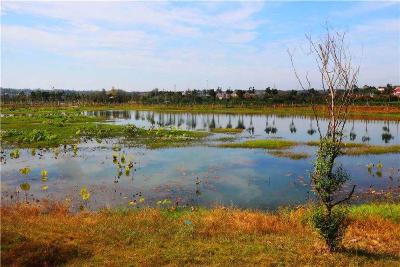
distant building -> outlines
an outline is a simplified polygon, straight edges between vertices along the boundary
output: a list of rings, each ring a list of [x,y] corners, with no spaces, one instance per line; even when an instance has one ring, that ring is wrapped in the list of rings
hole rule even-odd
[[[216,94],[216,98],[220,100],[229,99],[231,98],[231,94],[224,92],[219,92]]]
[[[384,87],[378,87],[377,90],[382,93],[383,92],[387,89]]]
[[[398,87],[396,87],[393,91],[393,95],[400,98],[400,86]]]
[[[251,99],[255,98],[256,95],[253,93],[247,92],[242,96],[246,99]]]

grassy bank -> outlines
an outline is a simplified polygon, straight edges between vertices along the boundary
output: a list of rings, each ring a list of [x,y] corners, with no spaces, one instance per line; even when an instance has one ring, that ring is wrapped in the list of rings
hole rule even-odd
[[[244,142],[236,143],[224,143],[217,145],[218,147],[233,148],[248,148],[271,149],[284,149],[299,145],[316,146],[320,145],[318,141],[300,142],[293,141],[282,139],[264,139],[262,140],[248,140]],[[358,155],[379,154],[396,153],[400,153],[400,145],[389,145],[385,146],[371,145],[356,143],[343,143],[343,147],[342,152],[345,155],[352,155],[356,156]],[[303,153],[297,153],[289,151],[272,151],[269,153],[278,156],[287,157],[295,159],[301,158],[305,158],[308,156]]]
[[[295,160],[305,159],[310,157],[311,155],[308,154],[303,152],[296,152],[284,150],[273,150],[268,153],[276,157],[280,157],[289,158]]]
[[[351,208],[351,222],[343,243],[344,247],[342,251],[334,253],[328,253],[322,241],[307,222],[308,210],[304,208],[284,210],[274,213],[223,208],[192,210],[188,209],[180,210],[150,208],[126,210],[105,210],[98,212],[82,212],[75,214],[69,213],[67,208],[55,204],[41,205],[20,205],[1,208],[1,256],[3,265],[28,266],[60,265],[73,266],[126,266],[131,265],[152,266],[169,265],[173,266],[192,265],[233,265],[237,266],[248,265],[264,266],[269,265],[358,266],[397,266],[400,261],[400,225],[398,221],[399,214],[393,212],[399,209],[399,204],[387,204],[382,207],[378,204],[372,207],[367,205]],[[365,213],[365,208],[371,212]]]
[[[344,154],[348,155],[352,155],[356,156],[357,155],[376,154],[398,153],[400,153],[400,145],[380,146],[374,146],[368,145],[370,146],[363,146],[355,148],[350,148],[344,149]]]
[[[243,132],[243,129],[229,128],[214,128],[210,129],[210,132],[215,133],[220,133],[233,134],[237,134]]]
[[[282,149],[289,148],[293,146],[297,145],[297,143],[293,141],[286,140],[280,139],[267,139],[263,140],[249,140],[244,142],[238,143],[226,143],[218,145],[219,147],[232,148],[254,148],[273,149]]]
[[[55,147],[62,145],[71,145],[82,141],[93,140],[100,142],[104,139],[113,138],[119,138],[120,141],[131,145],[145,145],[151,148],[186,145],[200,140],[209,134],[205,132],[187,131],[175,129],[160,128],[158,129],[147,129],[138,128],[132,125],[120,125],[104,124],[105,118],[99,117],[84,116],[80,112],[72,110],[60,110],[43,108],[34,113],[18,110],[12,116],[1,118],[1,139],[2,145],[22,148]]]
[[[180,112],[216,113],[235,114],[274,114],[280,116],[296,115],[299,116],[314,116],[313,108],[309,105],[296,105],[292,106],[284,105],[232,105],[213,104],[201,105],[197,104],[189,105],[177,105],[167,104],[163,105],[159,104],[156,105],[152,104],[134,104],[95,105],[78,106],[58,106],[57,109],[72,110],[146,110],[157,111]],[[400,120],[400,106],[366,106],[354,105],[349,108],[349,118],[354,119]],[[17,113],[21,111],[54,108],[54,106],[41,106],[37,107],[35,106],[29,107],[11,106],[7,105],[2,108],[2,113]],[[327,116],[327,109],[323,106],[318,106],[316,109],[318,115],[322,117]]]

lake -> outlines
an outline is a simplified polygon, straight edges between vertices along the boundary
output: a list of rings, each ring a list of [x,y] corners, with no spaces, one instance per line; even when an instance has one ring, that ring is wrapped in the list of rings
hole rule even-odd
[[[20,158],[10,159],[10,149],[3,150],[1,189],[3,203],[14,202],[18,200],[39,201],[46,199],[66,200],[71,201],[73,209],[78,209],[83,203],[80,193],[81,187],[86,187],[90,193],[90,201],[86,204],[88,209],[96,209],[104,207],[124,207],[157,206],[159,201],[166,199],[179,205],[198,206],[206,206],[223,205],[244,208],[273,209],[282,205],[298,205],[313,199],[314,195],[311,190],[309,174],[312,170],[313,157],[297,160],[273,156],[263,149],[255,149],[221,148],[213,146],[221,136],[229,136],[239,141],[249,139],[281,138],[298,141],[318,140],[316,121],[308,117],[292,116],[209,114],[156,112],[150,111],[96,111],[85,114],[107,117],[108,123],[123,124],[134,124],[140,127],[177,127],[182,129],[207,131],[213,128],[244,128],[243,132],[235,135],[217,134],[210,136],[205,142],[192,146],[176,148],[148,149],[141,147],[122,147],[121,151],[114,152],[112,148],[118,140],[104,140],[100,143],[92,141],[80,143],[77,150],[69,146],[56,149],[38,150],[32,155],[31,150],[21,149]],[[384,154],[380,155],[342,156],[338,160],[351,175],[352,179],[346,186],[356,185],[357,202],[378,198],[387,193],[397,194],[400,187],[400,154]],[[382,145],[399,144],[399,122],[387,121],[349,120],[345,130],[345,141]],[[113,161],[113,153],[124,154],[128,160],[133,162],[134,166],[129,173],[119,173]],[[304,145],[300,145],[291,150],[298,152],[306,152],[313,156],[317,148]],[[20,168],[29,167],[32,171],[25,177],[19,173]],[[30,187],[26,193],[19,188],[21,183],[29,183]],[[41,169],[47,170],[49,176],[45,179],[41,178]],[[320,118],[319,122],[322,128],[326,127],[326,120]],[[384,165],[381,171],[376,168],[378,161]],[[374,168],[368,169],[367,164],[374,164]]]

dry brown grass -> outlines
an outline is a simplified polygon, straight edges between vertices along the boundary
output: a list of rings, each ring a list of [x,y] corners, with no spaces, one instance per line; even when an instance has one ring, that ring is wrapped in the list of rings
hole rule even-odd
[[[147,208],[127,211],[107,210],[96,212],[69,213],[67,208],[58,204],[43,204],[39,205],[20,205],[1,208],[2,237],[1,246],[2,264],[16,266],[52,266],[56,265],[79,266],[128,266],[133,265],[148,266],[217,265],[226,266],[261,265],[265,266],[276,265],[345,266],[349,265],[390,266],[398,266],[400,257],[400,224],[374,216],[361,219],[354,218],[345,237],[343,252],[328,253],[318,236],[304,219],[308,211],[303,208],[275,213],[221,208],[191,211],[190,210],[176,211]]]

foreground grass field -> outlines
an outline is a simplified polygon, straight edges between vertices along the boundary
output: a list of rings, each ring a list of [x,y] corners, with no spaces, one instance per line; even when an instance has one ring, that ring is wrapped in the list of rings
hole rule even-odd
[[[105,210],[98,212],[82,212],[75,214],[70,213],[66,207],[56,204],[28,205],[22,204],[1,208],[1,256],[3,265],[26,266],[52,266],[56,265],[79,266],[167,266],[198,265],[241,266],[246,265],[269,266],[283,265],[298,266],[400,266],[400,204],[376,204],[364,205],[351,208],[351,223],[344,240],[344,247],[340,252],[328,253],[319,237],[307,222],[309,209],[301,208],[280,211],[273,213],[222,208],[193,210],[188,209],[180,210],[147,208],[126,210]]]

